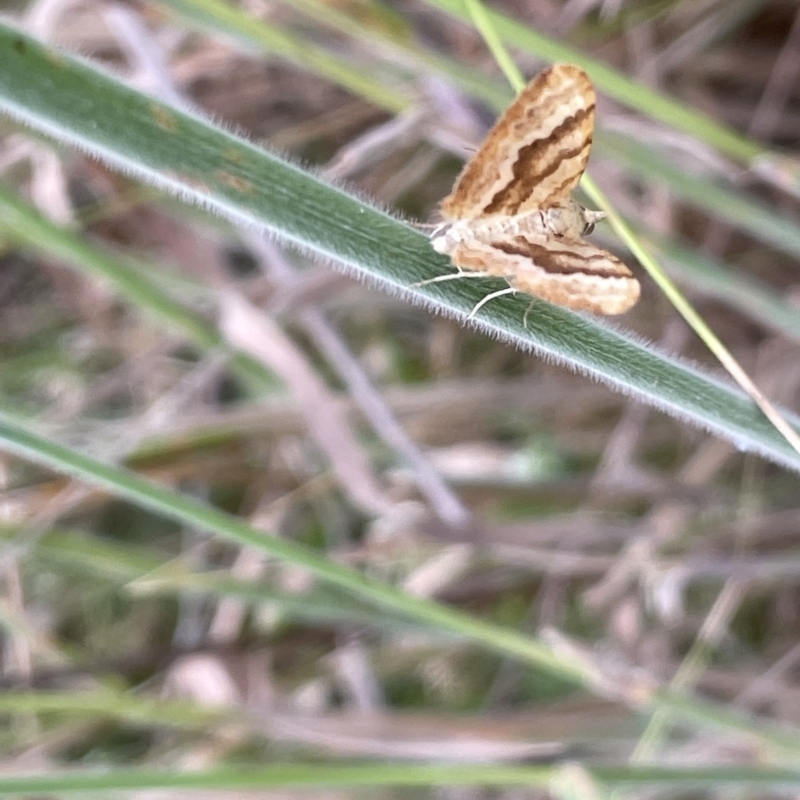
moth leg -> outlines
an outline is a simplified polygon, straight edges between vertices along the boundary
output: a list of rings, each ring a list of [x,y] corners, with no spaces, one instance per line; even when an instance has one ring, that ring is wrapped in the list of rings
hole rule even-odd
[[[408,288],[418,288],[429,284],[451,280],[462,278],[481,277],[493,277],[492,273],[486,272],[465,271],[458,268],[457,273],[450,273],[410,284]]]
[[[537,302],[537,298],[534,296],[529,304],[524,313],[523,318],[523,326],[527,331],[527,320],[529,313],[533,308]]]
[[[467,317],[467,320],[473,319],[476,313],[488,302],[498,297],[509,294],[515,294],[518,290],[513,287],[507,287],[507,288],[493,292],[484,297],[480,302],[476,304]]]

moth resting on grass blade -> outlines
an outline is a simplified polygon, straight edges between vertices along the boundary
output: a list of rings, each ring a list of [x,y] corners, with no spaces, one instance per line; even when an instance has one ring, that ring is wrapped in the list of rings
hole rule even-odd
[[[461,172],[450,195],[440,204],[443,223],[434,230],[430,240],[435,251],[448,254],[459,272],[422,282],[427,283],[460,277],[463,271],[473,275],[503,277],[510,287],[486,296],[471,314],[493,297],[519,291],[569,308],[613,315],[625,312],[637,302],[641,287],[626,265],[610,253],[583,239],[606,214],[585,209],[570,197],[586,167],[591,147],[595,113],[595,91],[587,74],[577,66],[559,63],[535,76],[490,131],[482,146]]]

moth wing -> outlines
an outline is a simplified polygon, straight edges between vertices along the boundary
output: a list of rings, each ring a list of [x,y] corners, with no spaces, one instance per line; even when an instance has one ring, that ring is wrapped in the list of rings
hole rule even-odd
[[[640,285],[626,265],[612,254],[582,239],[568,239],[525,234],[502,239],[484,240],[479,238],[464,240],[449,253],[454,264],[463,270],[482,271],[503,278],[516,290],[571,309],[610,315],[624,313],[636,303],[640,294]]]
[[[496,122],[478,151],[466,165],[457,179],[452,192],[440,205],[445,219],[470,219],[490,215],[512,215],[565,202],[578,183],[587,163],[591,146],[595,112],[595,93],[588,75],[576,65],[557,64],[536,76]]]

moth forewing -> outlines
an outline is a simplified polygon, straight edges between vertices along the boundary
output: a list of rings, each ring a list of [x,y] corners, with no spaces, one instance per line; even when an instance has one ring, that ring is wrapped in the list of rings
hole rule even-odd
[[[640,287],[628,269],[618,258],[582,239],[605,214],[583,208],[569,196],[579,182],[589,157],[594,123],[595,93],[587,74],[576,65],[556,65],[536,76],[494,125],[482,146],[461,172],[450,195],[440,204],[444,223],[431,235],[434,250],[448,254],[458,270],[504,277],[512,288],[573,309],[613,315],[626,311],[638,300]]]

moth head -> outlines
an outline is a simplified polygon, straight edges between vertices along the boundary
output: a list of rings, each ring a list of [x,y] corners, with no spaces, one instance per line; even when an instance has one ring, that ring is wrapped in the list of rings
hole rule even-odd
[[[452,235],[449,235],[453,227],[453,223],[449,221],[440,224],[434,228],[430,236],[431,245],[436,252],[443,253],[448,253],[450,249]]]
[[[606,212],[602,211],[596,211],[582,208],[583,226],[583,235],[588,235],[594,230],[595,224],[607,216]]]

